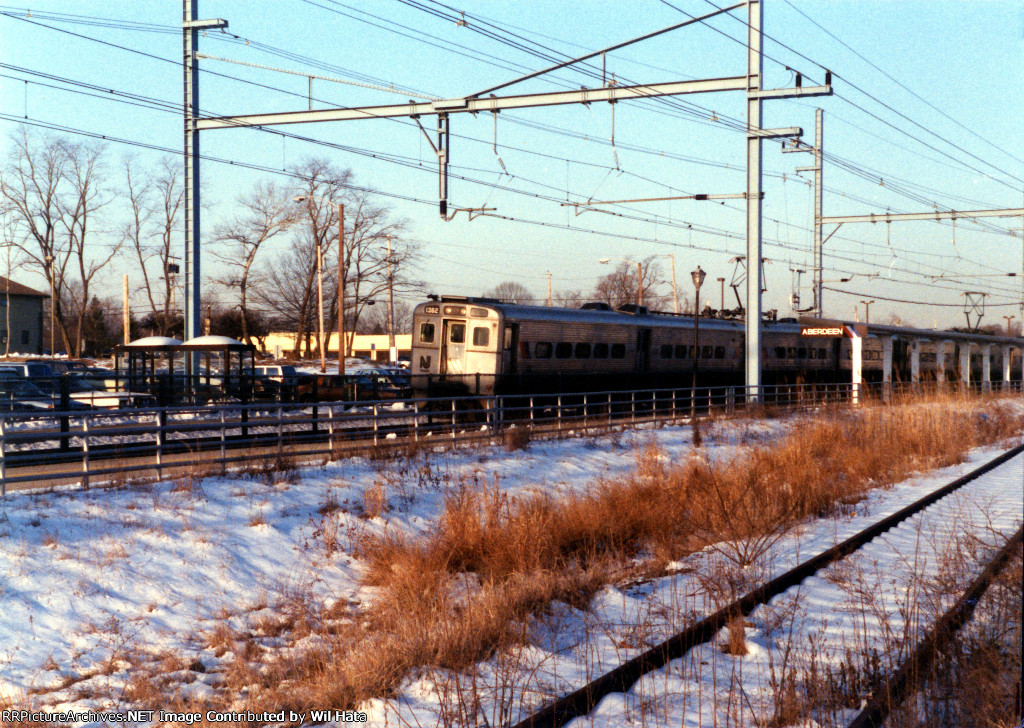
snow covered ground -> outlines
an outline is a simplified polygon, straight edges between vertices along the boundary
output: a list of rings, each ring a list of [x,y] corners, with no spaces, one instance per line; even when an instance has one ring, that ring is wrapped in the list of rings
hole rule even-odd
[[[301,607],[308,596],[358,609],[374,595],[358,586],[365,567],[354,555],[356,543],[367,534],[428,532],[443,507],[446,487],[481,481],[510,493],[566,492],[585,488],[596,479],[632,471],[642,446],[654,442],[669,459],[691,456],[691,428],[672,426],[551,442],[532,442],[526,450],[467,449],[422,455],[411,461],[351,459],[301,471],[175,481],[115,490],[8,495],[0,528],[0,700],[41,709],[135,707],[122,696],[141,670],[163,672],[168,680],[179,678],[181,695],[203,698],[216,692],[235,655],[214,648],[218,629],[260,631],[260,624]],[[856,579],[876,573],[895,580],[908,560],[935,565],[955,533],[974,531],[995,540],[1020,521],[1023,476],[1018,465],[956,501],[957,529],[942,528],[950,513],[938,510],[915,527],[922,538],[904,535],[869,552],[863,569],[823,579],[804,588],[800,606],[790,608],[791,594],[751,615],[746,657],[732,657],[713,643],[643,681],[628,695],[611,696],[602,704],[594,725],[719,725],[723,715],[760,713],[779,674],[782,651],[799,624],[804,645],[838,629],[868,646],[885,634],[884,616],[900,613],[901,601],[877,603],[877,621],[862,628],[852,617],[833,625],[834,609],[871,590]],[[535,644],[481,665],[470,689],[464,676],[429,670],[409,677],[395,698],[364,705],[372,725],[446,725],[457,707],[475,700],[473,723],[512,721],[654,644],[718,604],[702,576],[716,571],[719,555],[709,550],[677,564],[678,574],[634,587],[604,588],[586,613],[561,604],[533,625]],[[750,580],[800,561],[905,505],[996,453],[991,449],[973,452],[969,462],[873,493],[849,518],[812,522],[778,543]],[[769,441],[791,427],[792,420],[720,422],[704,432],[708,458],[727,458],[746,444]],[[815,653],[823,658],[838,648],[821,644]]]

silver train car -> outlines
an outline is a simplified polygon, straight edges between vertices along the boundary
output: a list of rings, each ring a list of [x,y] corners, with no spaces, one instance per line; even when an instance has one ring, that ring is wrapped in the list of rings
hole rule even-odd
[[[592,303],[578,309],[511,304],[485,298],[443,296],[418,305],[414,310],[411,367],[413,386],[418,395],[494,394],[597,391],[690,386],[696,359],[699,386],[739,385],[744,379],[744,324],[740,321],[701,317],[695,342],[693,316],[651,312],[642,307],[625,306],[615,311],[605,304]],[[850,339],[803,336],[804,326],[792,319],[762,323],[762,381],[766,384],[850,381],[851,348]],[[892,380],[910,381],[909,340],[920,334],[918,375],[921,380],[958,378],[960,345],[1013,342],[1016,351],[1024,341],[981,335],[949,334],[962,340],[944,348],[944,368],[940,375],[934,339],[944,334],[896,327],[873,327],[863,341],[862,368],[865,381],[883,380],[884,345],[876,330],[893,341]],[[996,379],[1002,371],[1002,347],[994,346],[990,369]],[[971,354],[972,379],[979,380],[982,370],[981,353]],[[1019,379],[1020,354],[1015,361]]]

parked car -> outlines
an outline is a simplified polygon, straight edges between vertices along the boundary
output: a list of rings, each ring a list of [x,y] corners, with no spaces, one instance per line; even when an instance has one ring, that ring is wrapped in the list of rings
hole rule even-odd
[[[11,371],[26,379],[52,378],[56,376],[56,372],[49,362],[31,361],[11,362],[0,362],[0,371]]]
[[[254,396],[263,399],[276,399],[284,401],[291,401],[297,398],[297,392],[300,376],[294,366],[288,365],[262,365],[254,367]]]
[[[61,408],[59,399],[51,395],[17,372],[10,369],[0,369],[0,411],[14,412],[54,410]],[[68,403],[69,410],[89,409],[88,404],[73,400]]]
[[[298,373],[294,366],[288,365],[261,365],[254,368],[254,373],[257,378],[263,378],[272,380],[286,386],[295,386],[298,382]]]
[[[357,400],[394,400],[407,399],[413,396],[412,389],[408,381],[402,379],[399,375],[388,373],[363,373],[354,377]]]
[[[298,400],[304,402],[318,401],[323,402],[349,401],[355,398],[355,388],[348,376],[333,374],[310,375],[310,379],[298,385],[296,395]]]

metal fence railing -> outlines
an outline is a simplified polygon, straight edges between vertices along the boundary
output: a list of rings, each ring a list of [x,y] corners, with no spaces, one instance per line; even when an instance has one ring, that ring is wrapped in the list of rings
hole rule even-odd
[[[557,437],[643,422],[658,422],[765,408],[800,409],[850,404],[855,388],[847,382],[761,386],[756,402],[742,386],[653,389],[568,393],[449,397],[363,402],[272,403],[28,412],[0,412],[0,494],[9,486],[113,483],[135,478],[153,479],[245,467],[276,461],[306,461],[387,448],[450,445],[473,440],[495,440],[514,430],[527,428],[531,435]],[[939,390],[978,393],[989,391],[1021,392],[1021,381],[965,387],[953,383],[861,384],[856,394],[861,401],[921,395]]]

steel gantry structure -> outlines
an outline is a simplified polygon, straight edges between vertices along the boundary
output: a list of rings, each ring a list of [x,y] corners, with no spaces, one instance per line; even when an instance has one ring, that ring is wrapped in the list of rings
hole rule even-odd
[[[463,97],[401,104],[198,118],[192,112],[198,108],[198,87],[195,81],[197,29],[208,27],[226,27],[226,21],[195,21],[198,0],[184,0],[185,121],[187,190],[186,211],[186,247],[193,251],[192,286],[192,314],[196,319],[194,332],[198,332],[199,280],[198,132],[204,130],[256,127],[285,124],[406,117],[437,116],[436,144],[430,140],[439,161],[439,213],[447,221],[460,209],[448,212],[448,167],[450,159],[449,115],[462,113],[497,112],[503,110],[601,102],[615,103],[619,101],[724,91],[745,91],[747,96],[747,135],[746,227],[748,260],[762,260],[762,141],[767,138],[798,138],[802,133],[801,128],[762,129],[762,105],[764,100],[831,95],[831,74],[826,74],[825,86],[801,87],[799,78],[793,88],[764,89],[762,53],[763,0],[744,0],[630,40],[575,58]],[[747,74],[740,76],[624,86],[606,84],[598,88],[515,95],[496,96],[494,92],[545,74],[743,7],[747,7]],[[760,336],[762,284],[760,266],[754,266],[754,272],[747,277],[745,343],[745,381],[750,399],[757,399],[761,381]]]
[[[938,210],[909,213],[872,213],[857,215],[823,216],[823,110],[819,107],[816,111],[815,136],[814,145],[798,144],[783,148],[783,153],[804,152],[813,154],[814,163],[809,166],[796,168],[796,172],[814,172],[813,213],[814,297],[812,309],[814,317],[824,317],[823,304],[823,245],[846,223],[864,223],[941,220],[973,219],[989,217],[1022,217],[1022,242],[1024,242],[1024,208],[1011,208],[976,210]],[[1022,257],[1022,274],[1021,311],[1024,318],[1024,257]],[[828,235],[823,237],[823,227],[826,223],[837,225]]]

